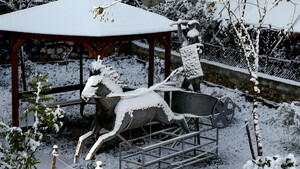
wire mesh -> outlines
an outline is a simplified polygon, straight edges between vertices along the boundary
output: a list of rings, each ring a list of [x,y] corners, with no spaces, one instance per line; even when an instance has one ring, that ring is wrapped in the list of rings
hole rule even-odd
[[[275,57],[267,57],[263,55],[261,55],[259,59],[260,59],[259,64],[259,72],[273,76],[298,82],[300,82],[300,58],[292,60],[273,58]],[[229,66],[247,69],[247,66],[242,54],[238,49],[230,48],[223,48],[223,49],[211,46],[206,45],[205,48],[204,54],[202,58],[207,60],[216,62],[224,64]]]

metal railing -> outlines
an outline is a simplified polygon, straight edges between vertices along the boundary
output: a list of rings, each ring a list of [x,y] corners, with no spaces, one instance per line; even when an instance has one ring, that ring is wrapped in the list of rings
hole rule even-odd
[[[260,55],[259,68],[259,72],[273,76],[298,82],[300,82],[300,57],[295,57],[294,59],[290,60],[286,58],[282,59],[283,58],[268,57],[264,55]],[[229,66],[247,69],[247,66],[241,52],[238,47],[222,47],[206,43],[204,43],[204,50],[201,59],[205,59],[211,61],[224,64]],[[178,50],[181,45],[173,41],[172,44],[172,50]]]

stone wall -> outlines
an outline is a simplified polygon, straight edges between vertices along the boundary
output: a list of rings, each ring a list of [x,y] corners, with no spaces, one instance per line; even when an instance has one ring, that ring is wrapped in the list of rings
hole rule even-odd
[[[204,60],[201,60],[201,64],[203,69],[204,75],[204,80],[224,86],[234,89],[238,89],[246,93],[252,94],[252,85],[250,82],[250,76],[247,70],[239,69],[217,63]],[[291,102],[300,99],[300,83],[288,80],[278,78],[271,76],[266,75],[262,74],[264,75],[259,75],[259,87],[261,91],[260,96],[265,99],[277,102]],[[132,45],[132,49],[133,53],[140,57],[146,58],[148,55],[148,51],[147,46],[134,42]],[[178,67],[182,64],[178,52],[172,52],[171,58],[171,62],[174,67]],[[164,50],[156,47],[155,56],[162,58],[164,58]]]
[[[83,58],[93,58],[89,53],[80,43],[68,42],[58,41],[60,42],[53,41],[31,40],[27,40],[23,46],[25,53],[26,60],[28,59],[34,61],[45,61],[71,59],[78,59],[83,52]],[[115,55],[119,56],[130,55],[132,54],[131,47],[131,41],[124,41],[122,42],[117,42],[111,47],[106,56]],[[10,63],[10,43],[9,36],[4,35],[0,34],[0,46],[1,44],[0,53],[0,64],[5,63]],[[95,50],[96,50],[96,44],[91,44]],[[105,44],[100,44],[100,49],[102,49]]]
[[[23,48],[25,53],[25,57],[26,61],[28,59],[34,61],[44,61],[55,60],[74,59],[79,58],[81,52],[80,51],[80,46],[78,43],[68,42],[57,42],[47,41],[31,40],[27,40],[23,46]],[[1,44],[0,53],[0,63],[10,63],[10,46],[9,37],[5,36],[0,36],[0,46]],[[89,54],[86,50],[83,50],[83,57],[90,57]]]
[[[81,44],[72,42],[46,42],[43,41],[37,46],[39,58],[41,60],[58,60],[65,59],[66,56],[69,59],[77,59],[80,57],[80,53],[83,52],[83,57],[86,58],[93,58],[83,46],[81,50]],[[125,42],[116,42],[109,50],[106,54],[106,56],[114,55],[121,56],[126,55],[130,55],[132,54],[131,49],[131,45],[130,47],[131,42],[127,41],[123,41]],[[102,49],[105,44],[101,44],[99,49]],[[95,50],[96,50],[96,46],[95,44],[91,44]],[[32,50],[31,53],[35,53]]]
[[[252,94],[252,85],[250,82],[250,75],[245,71],[240,71],[228,68],[217,65],[207,62],[203,61],[202,64],[203,70],[205,74],[204,79],[208,81],[228,87],[234,89],[236,88],[246,93]],[[279,78],[263,75],[259,75],[258,82],[259,80],[259,87],[261,91],[260,96],[265,99],[270,100],[277,102],[291,102],[300,99],[300,83],[294,82],[288,80],[284,80]],[[287,83],[281,82],[286,81]]]
[[[57,60],[70,59],[79,58],[81,51],[80,46],[78,43],[70,42],[46,42],[42,41],[38,48],[39,50],[39,54],[38,52],[39,58],[39,59],[44,60]],[[90,57],[87,51],[83,50],[83,57]]]

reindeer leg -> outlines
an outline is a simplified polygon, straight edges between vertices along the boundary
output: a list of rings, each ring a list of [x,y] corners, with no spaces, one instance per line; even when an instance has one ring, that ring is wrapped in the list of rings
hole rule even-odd
[[[91,160],[94,156],[97,151],[101,146],[103,143],[112,139],[121,133],[129,124],[131,118],[129,114],[125,114],[123,118],[118,117],[118,114],[116,114],[115,121],[116,119],[113,130],[100,136],[96,142],[92,147],[86,157],[85,160]],[[122,121],[117,121],[117,120],[121,120]]]
[[[94,156],[97,151],[101,146],[103,143],[112,139],[117,136],[117,134],[121,132],[122,131],[120,127],[119,129],[115,129],[112,131],[107,133],[100,136],[96,142],[92,147],[86,157],[85,160],[91,160]]]
[[[82,146],[86,140],[87,140],[91,138],[99,132],[101,128],[100,126],[95,126],[92,131],[90,131],[80,137],[77,145],[76,151],[74,157],[74,164],[78,163],[80,154],[82,150]]]
[[[189,133],[190,131],[188,127],[187,123],[184,116],[181,114],[174,114],[173,118],[172,118],[169,122],[168,117],[165,112],[162,108],[159,108],[157,111],[156,120],[162,122],[166,124],[176,124],[176,125],[181,127],[186,133]]]
[[[189,133],[190,131],[188,127],[187,123],[184,116],[180,114],[174,115],[177,116],[173,119],[175,124],[176,124],[182,128],[186,133]]]

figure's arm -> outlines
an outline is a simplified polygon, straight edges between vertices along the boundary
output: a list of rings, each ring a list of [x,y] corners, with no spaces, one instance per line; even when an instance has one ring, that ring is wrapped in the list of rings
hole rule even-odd
[[[187,38],[183,35],[182,30],[181,24],[185,24],[189,22],[186,20],[179,19],[177,22],[173,22],[169,25],[172,26],[176,24],[178,29],[177,32],[180,43],[183,45],[184,42],[187,42]]]
[[[183,37],[182,32],[181,24],[178,24],[178,28],[177,32],[180,43],[183,44],[183,38],[182,35]],[[186,40],[186,39],[184,36],[185,40]]]

